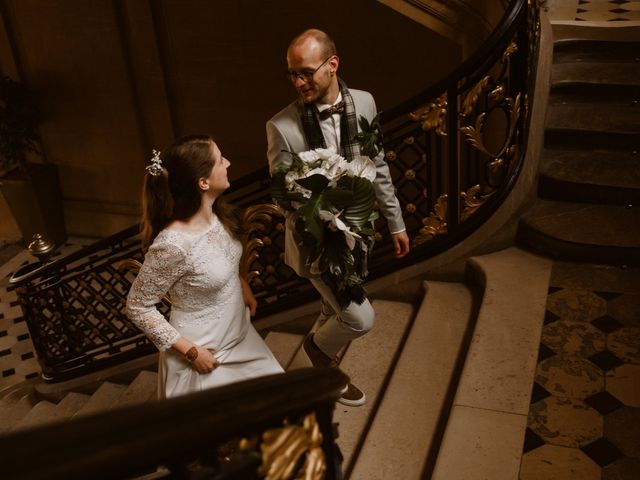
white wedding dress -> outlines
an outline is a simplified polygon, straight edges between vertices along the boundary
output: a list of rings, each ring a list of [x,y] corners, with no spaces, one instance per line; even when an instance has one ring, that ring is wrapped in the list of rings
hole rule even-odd
[[[160,351],[158,392],[160,398],[169,398],[259,376],[283,372],[282,368],[250,322],[249,310],[244,303],[239,273],[239,263],[242,252],[241,243],[232,237],[217,218],[206,232],[193,234],[166,228],[160,232],[146,254],[144,263],[130,290],[127,300],[127,315],[150,339]],[[170,348],[182,336],[194,343],[212,350],[220,363],[210,374],[199,374],[181,354]],[[172,305],[169,322],[155,307],[168,291]]]

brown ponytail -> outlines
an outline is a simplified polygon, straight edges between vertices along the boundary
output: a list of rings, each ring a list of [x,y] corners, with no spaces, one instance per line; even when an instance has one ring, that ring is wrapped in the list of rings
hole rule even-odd
[[[143,248],[148,248],[160,231],[172,221],[186,219],[195,214],[200,206],[201,195],[197,185],[199,178],[208,177],[214,165],[213,152],[214,141],[209,135],[193,135],[182,136],[161,155],[163,170],[161,174],[155,176],[147,172],[143,188],[143,212],[141,228]],[[240,209],[229,204],[221,198],[217,198],[213,205],[213,211],[225,227],[234,237],[239,238],[243,235],[241,213]]]

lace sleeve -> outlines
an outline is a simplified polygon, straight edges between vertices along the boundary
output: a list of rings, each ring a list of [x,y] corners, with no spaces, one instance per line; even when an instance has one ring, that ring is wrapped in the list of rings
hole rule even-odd
[[[185,252],[175,244],[169,243],[161,243],[150,247],[145,257],[145,261],[133,283],[127,298],[126,307],[126,314],[138,328],[143,331],[160,351],[167,349],[180,338],[180,334],[165,318],[158,310],[156,306],[173,285],[183,274],[185,270]]]

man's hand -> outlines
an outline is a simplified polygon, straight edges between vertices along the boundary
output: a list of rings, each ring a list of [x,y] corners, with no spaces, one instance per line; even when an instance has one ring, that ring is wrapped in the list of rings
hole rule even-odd
[[[406,230],[395,234],[391,234],[392,240],[393,241],[396,258],[401,258],[407,255],[410,251],[409,240]]]

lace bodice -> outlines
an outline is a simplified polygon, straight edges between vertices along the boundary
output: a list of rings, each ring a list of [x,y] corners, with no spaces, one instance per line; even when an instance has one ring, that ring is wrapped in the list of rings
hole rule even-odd
[[[144,263],[129,292],[126,308],[127,314],[131,319],[151,340],[161,350],[165,350],[178,340],[185,329],[191,332],[199,327],[212,331],[217,331],[216,340],[223,343],[233,336],[239,327],[235,327],[228,313],[243,309],[242,289],[239,277],[239,262],[242,251],[241,243],[233,238],[217,219],[206,232],[194,234],[167,228],[160,232],[146,254]],[[161,314],[156,307],[167,292],[172,303],[170,322]]]

